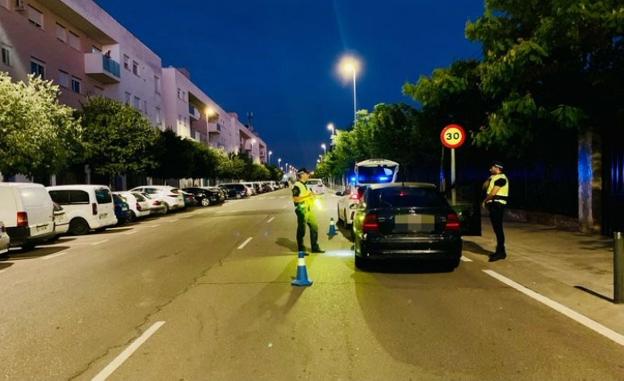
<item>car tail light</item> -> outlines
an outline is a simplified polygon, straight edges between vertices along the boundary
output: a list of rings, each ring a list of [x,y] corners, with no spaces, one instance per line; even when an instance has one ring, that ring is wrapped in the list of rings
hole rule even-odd
[[[27,212],[17,212],[17,227],[28,227],[29,225]]]
[[[375,214],[367,214],[364,219],[363,226],[363,232],[366,233],[376,231],[380,230],[379,229],[378,216]]]
[[[358,199],[358,195],[357,193],[353,193],[350,195],[350,199],[353,200],[358,200],[359,198]]]
[[[98,210],[97,203],[92,203],[92,213],[93,215],[97,215],[98,214]]]
[[[137,202],[136,205],[136,209],[139,211],[143,210],[142,209],[141,205]]]
[[[156,206],[160,206],[161,204],[161,202],[157,200],[153,202],[153,205]]]
[[[445,231],[459,231],[460,229],[460,222],[458,217],[456,213],[452,213],[447,215],[447,218],[445,227]]]

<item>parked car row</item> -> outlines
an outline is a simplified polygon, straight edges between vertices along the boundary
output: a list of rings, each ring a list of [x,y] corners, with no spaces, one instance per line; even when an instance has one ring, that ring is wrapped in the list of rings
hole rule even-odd
[[[0,183],[0,254],[6,253],[10,247],[32,248],[37,244],[53,240],[64,234],[81,235],[94,231],[101,231],[113,226],[137,220],[152,215],[163,215],[172,211],[197,206],[205,207],[222,204],[228,199],[235,199],[247,197],[257,191],[266,191],[278,189],[278,185],[272,182],[253,182],[253,192],[241,183],[231,184],[209,187],[192,187],[180,189],[170,186],[145,185],[133,188],[127,191],[113,192],[105,185],[67,185],[46,187],[35,183]]]

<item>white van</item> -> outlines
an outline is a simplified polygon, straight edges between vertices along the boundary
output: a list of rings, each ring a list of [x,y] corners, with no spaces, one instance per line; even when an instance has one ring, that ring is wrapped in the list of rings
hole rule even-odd
[[[305,183],[311,191],[315,194],[324,194],[325,192],[325,187],[323,183],[322,179],[308,179],[309,180]]]
[[[30,183],[0,183],[0,220],[4,222],[6,230],[10,237],[11,242],[11,246],[20,246],[24,248],[28,248],[32,247],[37,243],[45,241],[54,237],[55,233],[54,226],[53,203],[44,186],[40,184]]]
[[[46,187],[53,201],[62,206],[69,221],[69,233],[76,235],[86,234],[91,230],[102,230],[107,227],[117,225],[117,220],[114,210],[114,205],[112,195],[110,190],[107,186],[101,185],[65,185],[59,186]]]

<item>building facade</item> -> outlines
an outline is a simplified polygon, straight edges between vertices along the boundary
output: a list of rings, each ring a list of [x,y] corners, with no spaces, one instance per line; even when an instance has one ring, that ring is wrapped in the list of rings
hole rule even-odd
[[[258,162],[266,162],[266,145],[257,134],[241,124],[235,114],[225,111],[203,91],[191,81],[189,73],[183,69],[163,68],[161,58],[151,50],[101,8],[92,0],[0,0],[0,71],[6,72],[17,81],[24,81],[31,72],[60,85],[60,101],[77,109],[90,96],[101,96],[120,101],[133,106],[140,111],[159,129],[171,129],[180,136],[231,152],[247,151]]]

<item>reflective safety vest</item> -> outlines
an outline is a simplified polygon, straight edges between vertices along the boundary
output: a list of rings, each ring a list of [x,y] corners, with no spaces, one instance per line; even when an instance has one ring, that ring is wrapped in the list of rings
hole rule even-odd
[[[505,186],[501,186],[496,195],[494,196],[492,201],[498,202],[502,204],[507,204],[509,193],[509,181],[505,174],[499,174],[497,175],[491,175],[487,191],[488,196],[496,185],[495,184],[496,180],[502,179],[506,180]]]
[[[311,206],[313,202],[314,195],[310,189],[301,181],[296,181],[292,188],[299,188],[299,196],[293,196],[293,201],[296,206]]]

